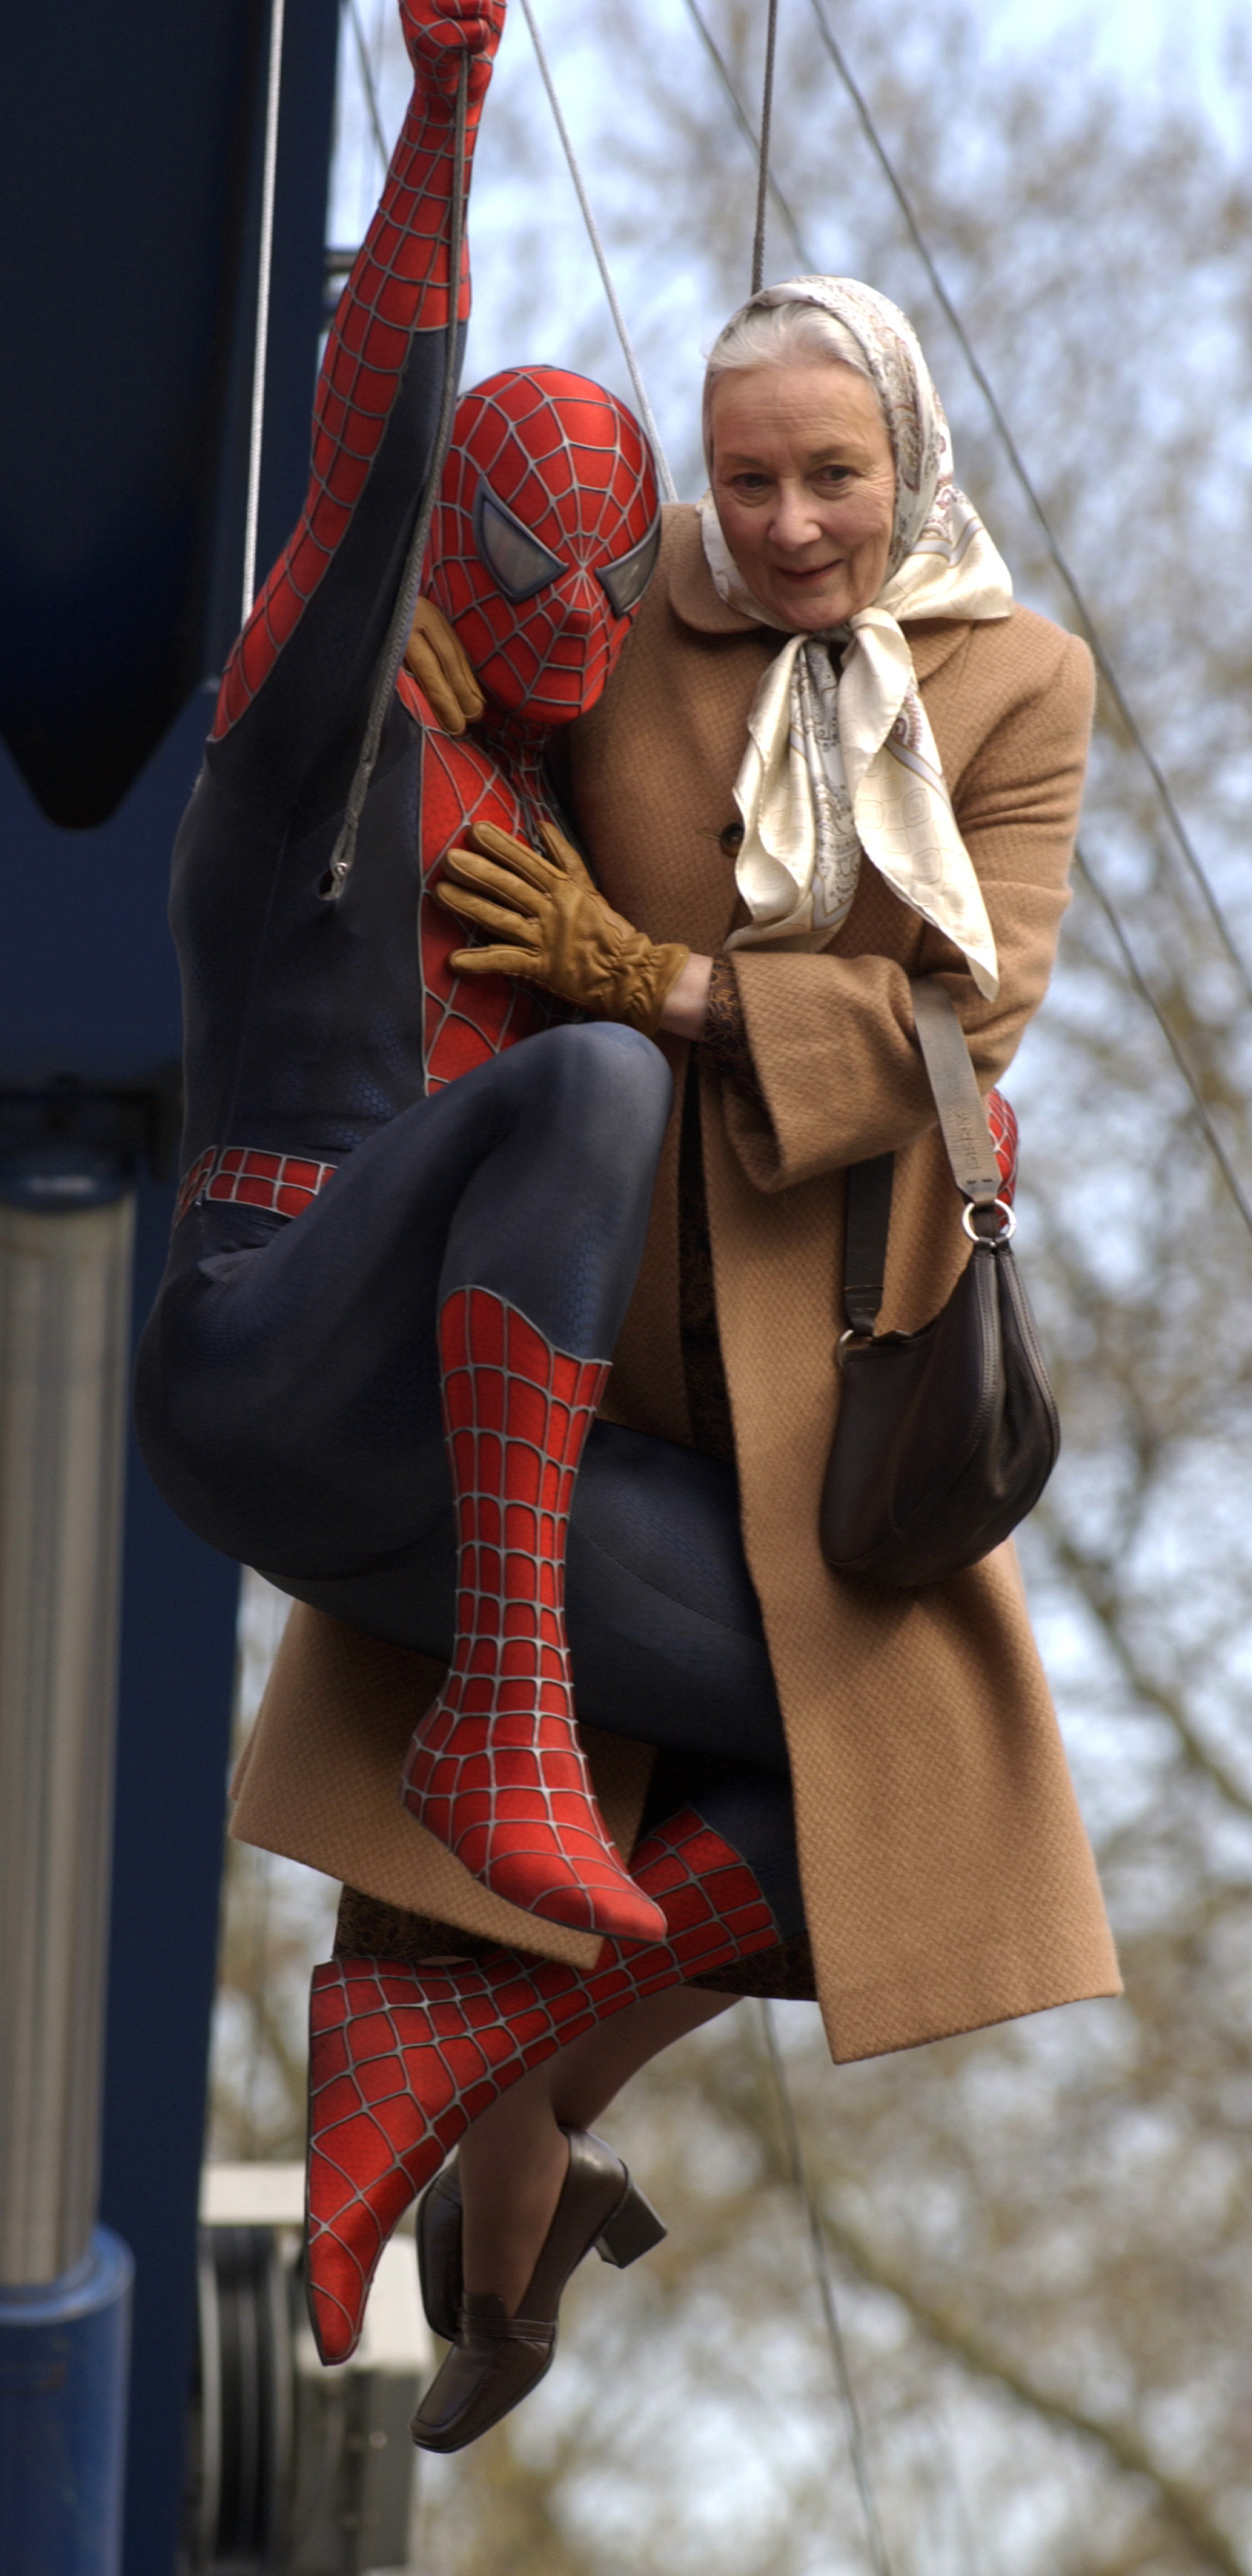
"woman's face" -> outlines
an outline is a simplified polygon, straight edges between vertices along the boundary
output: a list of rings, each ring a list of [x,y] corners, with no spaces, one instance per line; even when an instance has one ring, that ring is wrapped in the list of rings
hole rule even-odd
[[[835,360],[735,371],[717,381],[712,402],[713,492],[724,537],[740,573],[758,602],[793,630],[815,632],[842,623],[873,600],[886,578],[895,504],[895,471],[887,429],[871,381]]]

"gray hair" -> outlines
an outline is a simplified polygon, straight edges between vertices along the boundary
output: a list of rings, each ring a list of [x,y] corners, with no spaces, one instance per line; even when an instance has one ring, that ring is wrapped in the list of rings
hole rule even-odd
[[[725,376],[773,365],[840,363],[873,383],[873,375],[858,339],[844,323],[815,304],[789,301],[769,306],[751,303],[736,314],[720,333],[708,356],[703,395],[703,429],[706,466],[712,472],[712,400],[717,385]]]

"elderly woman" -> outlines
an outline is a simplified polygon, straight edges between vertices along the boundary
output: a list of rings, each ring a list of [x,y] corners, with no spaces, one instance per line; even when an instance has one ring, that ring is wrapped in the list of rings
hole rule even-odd
[[[421,2221],[429,2307],[459,2337],[414,2426],[418,2440],[452,2449],[495,2420],[548,2366],[562,2281],[595,2237],[619,2261],[648,2241],[648,2215],[580,2134],[640,2062],[741,1991],[817,1994],[836,2061],[869,2056],[1117,1988],[1116,1964],[1010,1545],[955,1579],[911,1593],[835,1577],[820,1555],[817,1509],[839,1401],[834,1355],[846,1168],[889,1150],[897,1160],[882,1329],[916,1330],[946,1302],[969,1252],[913,1028],[910,978],[940,975],[955,1002],[983,1088],[1002,1074],[1047,986],[1063,907],[1091,713],[1091,663],[1083,645],[1014,603],[1006,568],[953,476],[946,422],[912,328],[886,298],[852,281],[808,277],[763,291],[720,334],[704,392],[709,493],[667,513],[659,568],[604,697],[567,734],[564,794],[593,861],[597,892],[556,837],[541,861],[499,833],[450,859],[445,898],[489,940],[456,958],[462,972],[506,970],[612,1016],[611,977],[596,990],[585,960],[636,940],[670,955],[659,1031],[676,1090],[636,1284],[601,1417],[655,1441],[657,1460],[701,1451],[737,1482],[739,1525],[774,1684],[756,1697],[761,1796],[778,1780],[779,1714],[790,1768],[802,1895],[790,1912],[779,1866],[742,1867],[754,1830],[693,1801],[677,1830],[647,1831],[679,1808],[672,1729],[632,1868],[667,1913],[669,1941],[642,1952],[609,1943],[594,1959],[544,1928],[510,1933],[382,1808],[387,1762],[363,1749],[408,1731],[413,1677],[299,1609],[243,1785],[237,1830],[357,1881],[314,2012],[314,2146],[368,2117],[387,2134],[372,2167],[343,2148],[353,2199],[337,2240],[362,2272],[439,2149],[464,2141]],[[649,1755],[610,1734],[596,1748],[598,1786],[624,1849],[639,1826]],[[336,1803],[317,1801],[306,1772],[312,1698]],[[509,1944],[468,1963],[469,1935]],[[297,1724],[307,1778],[292,1787]]]

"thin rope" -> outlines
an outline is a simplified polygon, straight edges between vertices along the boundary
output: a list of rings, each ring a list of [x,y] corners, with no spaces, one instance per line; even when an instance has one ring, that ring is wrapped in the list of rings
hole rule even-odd
[[[536,57],[615,326],[666,499],[676,503],[678,495],[623,312],[613,284],[599,230],[585,188],[576,154],[561,108],[531,2],[521,0]]]
[[[798,2124],[782,2058],[771,2003],[761,1999],[761,2016],[776,2092],[792,2184],[805,2209],[813,2263],[839,2399],[844,2418],[874,2576],[891,2576],[891,2568],[876,2504],[862,2430],[837,2310],[826,2233],[815,2203],[802,2148]]]
[[[242,624],[247,622],[254,600],[265,411],[265,384],[267,367],[284,17],[284,0],[271,0],[270,32],[256,310],[242,581]]]
[[[349,13],[356,45],[360,75],[375,144],[384,176],[389,166],[390,154],[382,122],[375,77],[357,0],[349,0]]]
[[[758,136],[724,58],[695,0],[685,0],[685,5],[718,75],[737,123],[754,158],[759,161],[760,145]],[[819,265],[805,243],[793,211],[774,177],[772,169],[766,169],[769,194],[788,234],[804,272],[810,274],[818,273]]]
[[[242,2127],[245,2161],[255,2161],[259,2154],[258,2101],[263,2060],[267,2049],[267,2036],[263,2023],[263,2001],[268,1983],[270,1944],[271,1879],[270,1854],[261,1852],[251,1855],[256,1865],[253,1871],[254,1905],[250,2005],[250,2045],[244,2092]]]
[[[1252,1207],[1240,1183],[1188,1061],[1167,1016],[1150,987],[1134,953],[1115,904],[1082,851],[1076,847],[1075,864],[1106,917],[1132,985],[1155,1018],[1191,1096],[1197,1118],[1235,1204],[1248,1230],[1252,1234]]]
[[[1011,468],[1035,518],[1048,551],[1082,621],[1094,659],[1120,717],[1149,774],[1175,842],[1195,882],[1248,1000],[1252,1003],[1252,974],[1233,936],[1222,907],[1188,831],[1161,766],[1131,706],[1088,601],[1053,530],[1045,507],[1020,453],[1006,417],[938,269],[908,197],[875,124],[872,113],[829,26],[821,0],[811,0],[818,28],[894,197],[934,293],[948,321],[1001,440]]]
[[[419,596],[425,556],[435,504],[451,439],[458,380],[457,348],[461,261],[464,226],[468,55],[462,54],[459,66],[448,233],[448,309],[444,377],[439,421],[428,477],[392,615],[378,664],[363,741],[325,883],[327,900],[340,896],[354,862],[359,824]]]
[[[758,186],[751,277],[751,291],[754,296],[763,284],[767,208],[769,189],[770,151],[778,6],[778,0],[769,0],[759,148]]]

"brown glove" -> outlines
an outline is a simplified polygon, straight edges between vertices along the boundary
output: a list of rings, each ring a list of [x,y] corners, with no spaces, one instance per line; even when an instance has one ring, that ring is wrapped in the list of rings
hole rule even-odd
[[[494,935],[498,944],[455,951],[450,962],[459,972],[504,974],[537,983],[595,1017],[619,1021],[651,1037],[656,1032],[668,994],[691,954],[679,944],[655,945],[613,911],[596,888],[575,849],[551,824],[540,825],[546,858],[491,824],[473,827],[474,849],[454,848],[443,862],[449,873],[434,886],[440,899],[463,919]]]
[[[405,664],[424,693],[441,725],[450,735],[459,736],[484,714],[485,701],[470,663],[455,632],[432,601],[419,598],[404,655]]]

